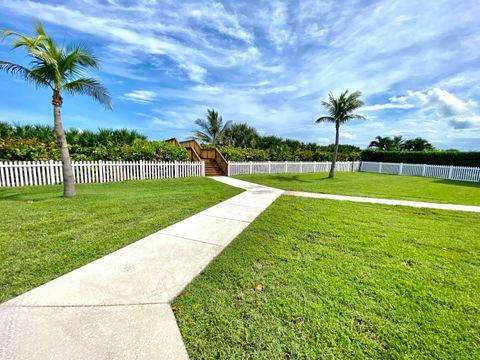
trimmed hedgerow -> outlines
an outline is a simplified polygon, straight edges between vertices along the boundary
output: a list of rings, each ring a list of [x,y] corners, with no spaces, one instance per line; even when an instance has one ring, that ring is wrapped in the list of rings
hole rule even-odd
[[[237,148],[225,146],[221,146],[223,147],[219,147],[219,152],[220,151],[227,161],[269,161],[269,153],[264,150],[248,148]]]
[[[174,143],[155,141],[138,140],[131,145],[125,144],[111,143],[107,145],[101,144],[94,146],[82,146],[78,144],[73,144],[69,145],[70,154],[73,161],[93,161],[97,160],[114,161],[136,161],[140,160],[151,161],[188,161],[190,158],[186,149],[178,147]],[[0,160],[21,161],[59,160],[59,153],[55,143],[43,143],[33,139],[28,139],[19,138],[15,139],[0,140]]]
[[[480,152],[461,152],[439,151],[387,151],[363,150],[361,158],[364,161],[382,162],[405,163],[416,163],[421,164],[444,165],[464,166],[475,167],[480,167]]]

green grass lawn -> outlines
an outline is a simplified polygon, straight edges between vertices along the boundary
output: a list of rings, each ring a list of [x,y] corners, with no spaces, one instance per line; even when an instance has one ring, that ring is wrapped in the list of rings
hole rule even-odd
[[[243,175],[235,177],[243,180],[287,190],[335,194],[372,197],[420,201],[474,205],[480,205],[480,183],[454,181],[439,179],[409,176],[388,175],[359,172],[352,173],[337,172],[334,179],[328,179],[327,173],[289,174]]]
[[[480,358],[480,214],[288,197],[279,199],[247,228],[185,291],[175,302],[177,319],[191,358],[254,359],[382,359],[397,358],[424,359],[445,358],[469,359]]]
[[[72,199],[61,198],[62,190],[61,186],[51,186],[20,188],[0,188],[0,302],[10,298],[126,245],[215,204],[239,193],[239,190],[206,178],[184,178],[155,181],[136,181],[102,184],[77,185],[77,196]]]

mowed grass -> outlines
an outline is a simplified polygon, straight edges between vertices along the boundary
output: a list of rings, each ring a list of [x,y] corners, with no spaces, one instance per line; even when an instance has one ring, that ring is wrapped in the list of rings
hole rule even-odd
[[[432,202],[473,205],[480,205],[480,183],[455,181],[420,177],[378,174],[359,172],[352,173],[342,172],[337,172],[334,179],[329,179],[326,173],[288,174],[264,174],[235,176],[240,179],[286,190],[372,197]]]
[[[177,319],[191,359],[392,359],[469,359],[480,358],[480,214],[288,197],[279,199],[247,228],[184,292],[175,302]]]
[[[155,181],[137,181],[101,184],[77,185],[77,197],[70,199],[62,198],[62,186],[51,186],[20,188],[0,188],[0,298],[0,302],[22,293],[115,250],[239,193],[239,189],[232,188],[207,178],[184,178]]]

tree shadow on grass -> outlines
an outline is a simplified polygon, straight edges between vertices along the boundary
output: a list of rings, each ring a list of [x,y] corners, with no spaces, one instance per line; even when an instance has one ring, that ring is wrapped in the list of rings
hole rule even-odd
[[[465,187],[472,187],[476,188],[480,190],[480,182],[473,182],[463,181],[453,180],[443,179],[439,179],[434,182],[438,183],[443,184],[460,186]]]
[[[300,177],[305,174],[297,174],[293,175],[289,174],[289,175],[271,175],[270,174],[269,179],[277,180],[277,181],[286,183],[295,182],[309,183],[313,183],[317,181],[329,180],[333,180],[326,177],[313,178],[305,179]]]
[[[37,202],[46,200],[59,199],[63,198],[61,191],[57,193],[51,192],[45,192],[43,189],[43,192],[41,188],[35,191],[30,191],[26,193],[20,191],[18,192],[14,192],[14,188],[7,189],[0,189],[0,201],[11,201],[26,202],[30,201]]]

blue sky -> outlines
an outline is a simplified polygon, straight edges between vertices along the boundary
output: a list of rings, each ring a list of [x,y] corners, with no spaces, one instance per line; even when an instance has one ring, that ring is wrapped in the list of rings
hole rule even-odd
[[[376,135],[424,136],[440,149],[480,150],[480,5],[478,0],[447,1],[443,0],[313,1],[138,1],[107,0],[37,1],[0,0],[0,27],[31,34],[35,19],[42,20],[47,31],[60,42],[80,41],[90,45],[102,62],[101,70],[92,74],[101,80],[112,93],[114,111],[107,111],[87,98],[65,96],[63,112],[65,128],[95,129],[100,127],[135,128],[153,139],[185,138],[195,129],[194,120],[205,115],[207,108],[215,108],[228,120],[248,123],[263,133],[326,144],[331,143],[334,137],[333,125],[315,125],[314,120],[325,112],[319,103],[331,92],[337,95],[342,89],[362,90],[366,105],[360,111],[368,120],[349,123],[341,129],[341,142],[365,147]],[[0,121],[27,123],[52,123],[50,92],[37,90],[17,79],[0,73]],[[0,59],[24,64],[26,60],[21,50],[10,51],[7,41],[0,44]]]

